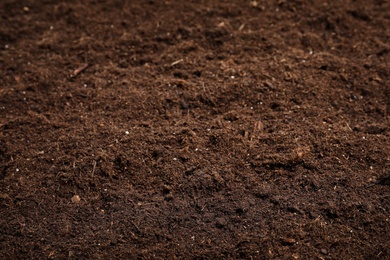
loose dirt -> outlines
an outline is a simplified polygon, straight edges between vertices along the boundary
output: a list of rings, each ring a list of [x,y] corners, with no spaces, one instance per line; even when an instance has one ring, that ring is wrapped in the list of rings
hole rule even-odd
[[[390,3],[384,0],[238,1],[203,1],[145,0],[29,1],[1,0],[0,8],[0,259],[221,259],[235,258],[254,259],[390,259],[390,187]]]

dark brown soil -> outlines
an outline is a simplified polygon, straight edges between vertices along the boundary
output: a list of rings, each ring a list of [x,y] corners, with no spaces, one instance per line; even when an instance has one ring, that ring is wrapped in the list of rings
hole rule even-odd
[[[310,0],[207,1],[151,0],[25,1],[1,0],[0,8],[0,259],[222,259],[233,258],[256,259],[390,259],[390,2],[385,0]]]

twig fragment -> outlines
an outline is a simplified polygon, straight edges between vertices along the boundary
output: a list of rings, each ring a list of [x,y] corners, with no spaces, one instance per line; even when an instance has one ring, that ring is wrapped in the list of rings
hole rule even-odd
[[[70,74],[70,78],[74,78],[75,77],[81,73],[89,67],[89,64],[87,63],[85,63],[81,65]]]
[[[92,177],[94,176],[94,175],[97,163],[95,160],[93,163],[92,175],[91,173]]]

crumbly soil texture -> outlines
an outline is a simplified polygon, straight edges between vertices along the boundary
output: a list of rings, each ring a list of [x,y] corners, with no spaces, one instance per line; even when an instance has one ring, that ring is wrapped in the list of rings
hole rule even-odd
[[[1,0],[0,8],[0,259],[390,259],[390,2],[385,0],[308,0],[225,0],[160,0],[65,1]]]

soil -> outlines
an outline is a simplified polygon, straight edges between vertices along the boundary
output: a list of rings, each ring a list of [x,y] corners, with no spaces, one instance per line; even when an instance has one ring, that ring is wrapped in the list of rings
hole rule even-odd
[[[207,1],[151,0],[24,1],[1,0],[0,8],[0,259],[7,259],[303,259],[390,259],[390,86],[390,2],[385,0],[310,0]]]

